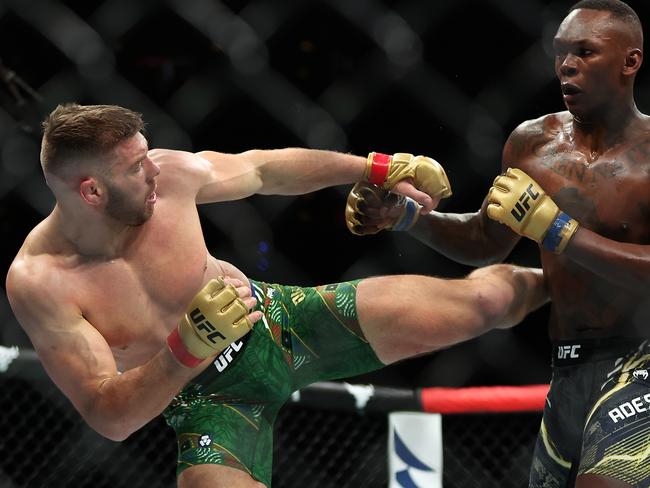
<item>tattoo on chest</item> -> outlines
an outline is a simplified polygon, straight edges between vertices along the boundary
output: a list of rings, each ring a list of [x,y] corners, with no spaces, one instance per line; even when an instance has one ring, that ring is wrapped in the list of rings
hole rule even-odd
[[[541,160],[541,165],[567,180],[577,182],[583,184],[596,183],[599,181],[613,178],[625,172],[625,165],[616,160],[604,162],[595,162],[592,164],[587,164],[568,157],[559,159],[553,158],[545,158]]]

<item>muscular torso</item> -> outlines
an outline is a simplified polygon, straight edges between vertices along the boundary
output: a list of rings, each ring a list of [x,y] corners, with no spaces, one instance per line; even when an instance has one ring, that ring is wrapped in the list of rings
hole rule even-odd
[[[211,278],[225,275],[248,282],[242,272],[228,263],[216,259],[208,252],[203,237],[196,205],[193,199],[169,194],[165,189],[164,178],[161,173],[158,197],[152,217],[145,224],[135,229],[124,253],[112,260],[82,257],[74,253],[44,253],[38,250],[46,240],[56,240],[47,224],[47,220],[35,229],[22,252],[32,259],[41,260],[57,277],[58,288],[52,291],[59,300],[71,301],[87,321],[98,330],[111,348],[119,369],[123,371],[144,363],[163,347],[168,334],[176,325],[195,293]]]
[[[525,146],[514,151],[523,155],[515,164],[538,182],[563,211],[578,221],[580,225],[608,239],[626,243],[650,244],[650,123],[643,118],[626,134],[625,139],[601,154],[588,154],[577,149],[572,134],[569,113],[563,112],[536,121],[529,127]],[[605,337],[615,335],[638,335],[638,311],[645,298],[639,293],[624,289],[577,264],[566,257],[542,250],[542,262],[552,299],[551,324],[550,332],[553,339],[584,337]]]

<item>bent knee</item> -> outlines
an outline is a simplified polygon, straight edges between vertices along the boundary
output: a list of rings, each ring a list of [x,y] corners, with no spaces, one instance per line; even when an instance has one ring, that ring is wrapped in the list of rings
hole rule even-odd
[[[476,285],[481,309],[486,318],[487,328],[502,327],[509,327],[516,324],[524,318],[526,314],[540,306],[548,300],[548,293],[544,285],[543,271],[539,269],[521,267],[508,264],[497,264],[478,269],[469,274],[467,279]]]

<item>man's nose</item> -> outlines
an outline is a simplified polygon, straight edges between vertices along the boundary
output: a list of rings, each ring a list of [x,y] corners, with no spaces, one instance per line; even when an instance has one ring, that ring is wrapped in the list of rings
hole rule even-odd
[[[160,172],[160,167],[155,163],[148,157],[145,159],[145,163],[147,167],[147,173],[153,177],[157,177]]]
[[[578,72],[576,60],[576,57],[569,53],[564,59],[560,66],[560,73],[565,76],[575,76]]]

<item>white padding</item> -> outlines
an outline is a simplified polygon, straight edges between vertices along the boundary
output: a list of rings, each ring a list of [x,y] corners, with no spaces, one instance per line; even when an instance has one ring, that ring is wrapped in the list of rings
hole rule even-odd
[[[443,455],[441,414],[437,414],[413,412],[391,412],[388,418],[389,424],[388,457],[389,488],[442,488]]]
[[[7,371],[10,365],[19,355],[19,348],[16,346],[8,347],[0,346],[0,372],[3,373]]]

